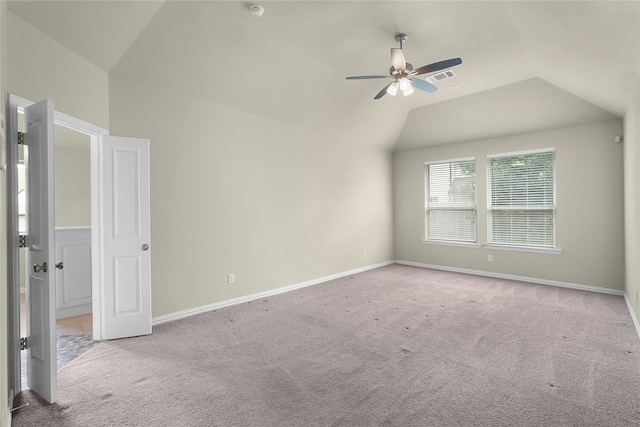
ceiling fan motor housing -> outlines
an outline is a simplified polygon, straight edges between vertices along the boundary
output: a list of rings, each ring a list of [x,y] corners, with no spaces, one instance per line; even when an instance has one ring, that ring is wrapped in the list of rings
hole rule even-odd
[[[410,63],[406,63],[405,68],[406,73],[410,73],[414,69],[412,64]],[[395,68],[392,66],[390,68],[390,75],[394,75]]]

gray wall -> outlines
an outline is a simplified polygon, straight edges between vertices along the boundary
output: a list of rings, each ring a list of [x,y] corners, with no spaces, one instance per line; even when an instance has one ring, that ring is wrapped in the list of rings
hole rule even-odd
[[[394,226],[396,259],[440,266],[474,270],[624,290],[624,248],[622,144],[614,144],[614,137],[622,134],[622,121],[615,120],[606,122],[568,128],[450,145],[394,153]],[[486,155],[542,148],[556,147],[557,215],[557,244],[563,251],[561,255],[545,254],[422,244],[425,233],[424,218],[424,162],[472,156],[476,156],[477,214],[477,231],[478,243],[486,243],[487,227]],[[493,254],[493,262],[488,262],[488,254]]]
[[[103,72],[10,13],[8,90],[30,100],[52,97],[60,111],[109,129],[115,135],[147,137],[151,139],[152,209],[152,260],[153,316],[157,316],[396,259],[620,289],[624,283],[624,261],[622,199],[622,146],[612,143],[613,136],[622,134],[622,122],[618,121],[390,154],[384,149],[365,145],[366,127],[352,125],[347,137],[328,126],[298,126],[185,96]],[[563,255],[552,255],[495,251],[493,263],[487,262],[487,250],[423,245],[424,227],[423,162],[430,160],[475,155],[478,160],[478,201],[484,200],[484,158],[486,154],[555,146],[558,154],[558,243]],[[480,242],[485,241],[486,210],[480,202],[478,216]],[[236,285],[226,284],[228,273],[236,273]],[[602,189],[602,200],[593,200],[597,189]],[[601,226],[599,220],[608,217],[614,219]]]
[[[13,15],[9,13],[9,91],[33,101],[48,97],[55,100],[57,110],[108,129],[112,135],[145,137],[151,139],[151,202],[152,288],[154,317],[365,267],[393,259],[392,218],[392,156],[385,148],[368,146],[358,140],[368,130],[337,136],[332,126],[297,126],[165,91],[161,88],[108,75]],[[236,275],[235,285],[226,284],[229,272]]]
[[[332,135],[331,126],[326,126],[326,133],[306,127],[300,127],[189,97],[111,75],[110,80],[110,134],[145,137],[151,139],[151,229],[153,317],[357,269],[393,259],[392,218],[392,161],[390,152]],[[235,273],[236,284],[227,284],[228,273]]]
[[[97,67],[27,23],[12,13],[7,12],[7,91],[34,102],[47,98],[54,100],[56,110],[104,128],[109,128],[108,75]]]
[[[55,227],[74,226],[91,226],[91,187],[90,142],[87,140],[85,148],[58,146],[56,138],[55,155]]]

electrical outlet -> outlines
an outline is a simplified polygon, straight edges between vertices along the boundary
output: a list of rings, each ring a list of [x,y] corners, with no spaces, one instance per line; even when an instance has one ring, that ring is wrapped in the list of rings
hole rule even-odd
[[[636,300],[638,303],[639,299],[639,289],[636,289],[635,294]]]
[[[490,253],[488,256],[488,261],[491,262],[493,261],[493,257]]]
[[[228,277],[228,284],[234,284],[235,282],[235,274],[229,274]]]
[[[367,256],[367,252],[365,249],[363,252],[363,257],[366,257]]]

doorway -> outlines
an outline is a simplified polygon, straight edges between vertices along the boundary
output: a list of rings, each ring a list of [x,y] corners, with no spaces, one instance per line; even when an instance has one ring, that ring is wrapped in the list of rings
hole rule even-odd
[[[25,356],[29,354],[30,350],[23,350],[24,347],[32,348],[31,338],[20,334],[25,330],[26,316],[21,318],[21,313],[35,315],[28,308],[29,300],[21,290],[28,283],[19,276],[26,274],[24,253],[30,246],[28,242],[31,236],[24,239],[19,231],[26,228],[25,217],[18,215],[19,207],[18,175],[24,164],[24,144],[20,142],[19,134],[24,128],[24,123],[19,123],[24,117],[24,111],[34,103],[9,93],[7,99],[7,141],[7,164],[12,165],[7,176],[8,186],[7,200],[9,221],[8,228],[8,238],[10,250],[8,254],[9,279],[10,329],[9,359],[10,363],[10,402],[22,390],[25,383],[22,379],[22,367],[30,363],[24,363]],[[54,127],[72,129],[84,135],[90,142],[89,147],[91,155],[88,167],[92,176],[84,182],[90,182],[91,193],[90,213],[90,240],[91,254],[99,253],[92,245],[97,246],[100,242],[99,232],[95,231],[98,223],[94,217],[94,211],[101,201],[97,188],[94,184],[98,171],[96,159],[98,155],[98,138],[102,135],[108,135],[108,131],[51,109],[51,140],[53,141]],[[51,356],[53,371],[45,375],[53,381],[51,388],[41,396],[47,395],[52,397],[51,401],[55,401],[56,331],[55,293],[52,293],[51,302],[47,303],[52,314],[51,323],[52,328],[45,338],[37,334],[32,336],[40,340],[50,341],[49,347],[53,347]],[[100,309],[100,298],[95,289],[100,289],[102,282],[91,267],[91,306],[94,312],[91,316],[93,333],[93,338],[100,339],[100,333],[96,334],[96,328],[100,324],[95,321],[96,313],[96,303]],[[56,263],[54,247],[51,249],[52,258],[46,261],[53,267]],[[34,373],[39,382],[37,389],[41,389],[42,372]],[[89,258],[92,265],[99,259],[99,254]],[[54,268],[48,274],[55,278],[58,270]],[[51,241],[53,241],[54,224],[51,224]],[[21,301],[28,303],[21,309]],[[56,156],[52,146],[51,157]],[[43,318],[37,312],[35,318]],[[21,193],[26,197],[26,186],[25,190]],[[25,205],[24,214],[29,207]],[[54,181],[53,175],[49,180]]]
[[[56,111],[52,100],[44,100],[36,104],[9,93],[8,100],[7,176],[8,232],[9,249],[8,253],[10,317],[10,403],[21,388],[21,347],[26,348],[29,371],[29,387],[51,404],[57,400],[56,355],[56,301],[55,284],[58,268],[63,269],[63,265],[55,260],[54,189],[54,123],[87,135],[90,139],[90,261],[81,264],[90,264],[92,336],[96,340],[121,338],[151,334],[150,233],[150,208],[149,139],[109,136],[107,130]],[[25,239],[18,232],[18,112],[27,112],[29,130],[23,139],[29,148],[26,174],[31,180],[28,205],[29,231]],[[27,291],[35,289],[27,299],[31,330],[24,340],[20,337],[20,304],[19,273],[28,271]],[[19,247],[26,247],[31,269],[20,268]]]
[[[93,346],[93,337],[91,253],[91,139],[89,135],[55,124],[54,128],[55,224],[55,246],[56,303],[57,366],[58,370]],[[18,153],[18,220],[20,234],[26,234],[26,210],[27,190],[24,163],[24,154],[25,146],[20,146]],[[27,316],[26,293],[25,248],[20,248],[20,336],[26,336],[26,322]],[[27,370],[26,355],[24,350],[21,354],[21,376],[22,390],[27,386]],[[18,114],[18,131],[24,131],[23,114]]]

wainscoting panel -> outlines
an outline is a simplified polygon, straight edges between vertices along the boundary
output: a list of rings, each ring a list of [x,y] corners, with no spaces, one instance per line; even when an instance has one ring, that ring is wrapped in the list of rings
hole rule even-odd
[[[56,291],[57,319],[65,318],[85,314],[92,312],[91,260],[91,227],[57,227],[55,231],[56,249],[56,256],[55,263],[63,262],[63,269],[56,269]]]

